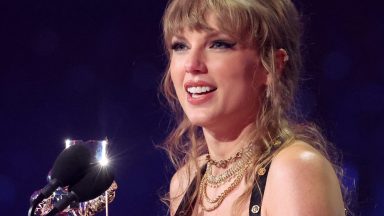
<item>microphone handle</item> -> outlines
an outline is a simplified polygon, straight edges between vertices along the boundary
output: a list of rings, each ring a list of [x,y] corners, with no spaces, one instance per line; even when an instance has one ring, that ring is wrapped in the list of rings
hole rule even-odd
[[[56,179],[51,179],[47,185],[42,189],[40,191],[38,195],[35,199],[31,200],[29,212],[28,210],[28,216],[33,216],[35,212],[35,210],[38,204],[46,198],[50,196],[60,185],[60,182]]]
[[[68,196],[62,199],[57,203],[53,206],[55,207],[45,216],[54,216],[62,211],[73,202],[79,199],[76,193],[72,191],[68,194]]]
[[[42,189],[41,190],[37,197],[33,200],[32,201],[33,204],[38,204],[46,198],[50,196],[60,185],[59,181],[56,179],[51,179],[48,184]]]

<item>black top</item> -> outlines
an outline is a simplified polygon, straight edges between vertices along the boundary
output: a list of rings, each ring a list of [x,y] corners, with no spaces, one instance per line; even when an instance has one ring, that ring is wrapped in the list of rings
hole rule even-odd
[[[261,210],[262,195],[264,192],[265,187],[268,173],[269,169],[269,164],[265,169],[265,173],[263,173],[259,174],[258,184],[255,184],[252,190],[252,191],[249,208],[249,215],[252,216],[260,216]],[[191,216],[196,202],[196,196],[193,200],[189,199],[196,189],[196,179],[194,178],[184,196],[175,214],[175,216]],[[201,176],[202,174],[203,176],[206,171],[206,165],[204,165],[201,170]]]

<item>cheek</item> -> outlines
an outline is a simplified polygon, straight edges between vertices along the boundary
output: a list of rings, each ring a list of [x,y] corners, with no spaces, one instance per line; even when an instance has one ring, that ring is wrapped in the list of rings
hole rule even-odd
[[[263,72],[256,68],[255,64],[252,62],[239,62],[238,64],[234,64],[230,65],[227,64],[225,68],[222,68],[226,71],[225,76],[222,76],[221,79],[226,81],[226,84],[235,88],[246,90],[251,88],[258,87],[262,85],[266,82],[266,76]]]
[[[180,77],[178,69],[178,65],[174,62],[177,62],[171,59],[169,68],[169,72],[171,77],[171,79],[175,86],[175,84],[179,81],[177,80],[181,78]]]
[[[256,69],[254,69],[254,72],[250,75],[249,82],[249,90],[250,94],[253,99],[260,99],[260,98],[264,91],[267,83],[267,75],[264,70]]]
[[[183,88],[184,72],[181,70],[180,65],[176,64],[175,63],[171,61],[170,67],[169,68],[169,72],[170,78],[174,87],[175,91],[176,89],[176,93],[179,97],[179,95]]]
[[[268,76],[265,70],[262,65],[257,62],[254,62],[250,64],[249,64],[247,69],[245,70],[250,72],[246,75],[246,77],[250,91],[254,94],[257,94],[257,97],[266,86],[267,84],[267,78]]]
[[[228,73],[228,76],[225,78],[228,92],[228,94],[232,95],[233,99],[242,103],[251,103],[256,101],[261,95],[265,86],[267,78],[267,74],[262,70],[253,62],[243,62],[243,64],[238,65],[230,70],[237,73]]]

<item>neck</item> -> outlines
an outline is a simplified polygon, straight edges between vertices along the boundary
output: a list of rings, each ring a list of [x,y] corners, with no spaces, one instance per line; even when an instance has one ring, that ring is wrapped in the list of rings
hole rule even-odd
[[[210,156],[213,160],[224,160],[234,155],[249,144],[248,136],[253,128],[255,126],[251,123],[249,123],[243,127],[239,127],[242,129],[236,131],[233,128],[230,132],[226,131],[226,133],[220,133],[216,131],[207,128],[203,128],[204,135],[207,145]]]

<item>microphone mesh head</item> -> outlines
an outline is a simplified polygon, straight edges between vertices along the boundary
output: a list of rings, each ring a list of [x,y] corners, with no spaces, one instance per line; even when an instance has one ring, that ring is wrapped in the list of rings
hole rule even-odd
[[[99,196],[109,188],[114,180],[114,176],[111,170],[107,167],[97,165],[93,165],[89,170],[85,176],[77,183],[71,187],[69,187],[69,190],[75,192],[79,199],[78,201],[81,202],[87,201],[95,198]]]
[[[80,144],[76,144],[69,147],[62,151],[57,158],[54,163],[53,167],[51,171],[51,180],[56,178],[59,182],[61,186],[65,186],[72,185],[79,181],[85,174],[90,166],[92,157],[90,150],[85,146]]]

